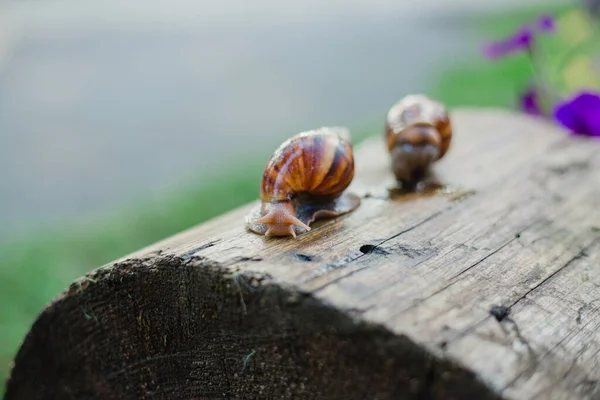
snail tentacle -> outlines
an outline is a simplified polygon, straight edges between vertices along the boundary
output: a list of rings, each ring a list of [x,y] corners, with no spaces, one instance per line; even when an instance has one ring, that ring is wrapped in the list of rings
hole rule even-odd
[[[266,213],[260,218],[254,221],[254,224],[264,224],[268,226],[265,236],[284,236],[291,235],[296,237],[294,226],[300,227],[308,231],[312,229],[305,224],[294,215],[295,213],[294,208],[290,202],[274,202],[272,203],[268,203]]]

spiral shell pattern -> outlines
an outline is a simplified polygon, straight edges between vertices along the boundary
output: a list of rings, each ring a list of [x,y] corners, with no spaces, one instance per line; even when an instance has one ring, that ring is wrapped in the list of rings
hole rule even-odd
[[[323,128],[301,133],[287,140],[279,147],[266,165],[262,178],[260,195],[263,202],[292,200],[295,196],[306,195],[316,198],[330,199],[339,196],[350,184],[354,175],[354,161],[351,143],[346,138],[348,134],[343,128]]]
[[[386,124],[386,139],[388,150],[392,150],[399,138],[401,138],[406,142],[413,143],[418,140],[423,140],[423,138],[418,136],[414,137],[403,135],[407,128],[415,126],[433,126],[439,133],[439,137],[424,138],[429,142],[440,147],[440,151],[437,159],[442,158],[448,150],[452,136],[452,126],[446,109],[442,104],[423,95],[410,95],[405,97],[393,106],[388,112]]]

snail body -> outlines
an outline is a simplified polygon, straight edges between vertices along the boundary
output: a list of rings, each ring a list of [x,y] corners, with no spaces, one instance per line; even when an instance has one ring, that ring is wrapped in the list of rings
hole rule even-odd
[[[403,187],[413,187],[427,177],[431,164],[440,159],[445,155],[449,148],[452,136],[452,127],[447,110],[442,104],[424,95],[408,95],[391,107],[387,115],[385,130],[385,137],[388,150],[391,156],[392,164],[392,171]]]
[[[268,162],[264,170],[260,187],[260,205],[254,208],[246,218],[247,228],[256,233],[268,236],[295,236],[310,229],[311,223],[321,218],[338,216],[351,211],[361,203],[359,197],[353,194],[344,192],[354,178],[354,161],[352,145],[349,140],[349,132],[343,127],[324,127],[319,129],[299,133],[280,145]]]

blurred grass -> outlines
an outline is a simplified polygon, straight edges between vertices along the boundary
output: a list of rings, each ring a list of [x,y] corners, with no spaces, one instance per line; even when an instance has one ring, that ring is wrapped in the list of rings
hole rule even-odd
[[[253,200],[258,198],[258,184],[265,160],[244,160],[244,164],[223,172],[197,187],[181,191],[165,199],[149,200],[144,204],[119,211],[113,216],[97,221],[86,221],[85,225],[70,227],[68,234],[63,226],[0,249],[0,383],[0,396],[14,354],[36,315],[75,278],[110,261]],[[518,94],[527,82],[530,72],[526,58],[518,56],[499,62],[491,63],[480,57],[446,71],[435,81],[429,93],[452,107],[464,105],[515,108]],[[515,13],[478,18],[470,21],[481,33],[482,42],[489,38],[500,38],[510,33],[524,22],[539,14],[540,8]],[[369,135],[369,128],[353,133],[353,138],[359,141]],[[566,12],[567,7],[542,10],[554,14]],[[381,131],[379,126],[374,131]]]

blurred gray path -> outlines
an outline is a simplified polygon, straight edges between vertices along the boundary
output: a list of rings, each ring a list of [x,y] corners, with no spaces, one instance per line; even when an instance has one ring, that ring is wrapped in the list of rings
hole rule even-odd
[[[403,0],[335,1],[309,0],[286,2],[278,0],[226,1],[107,0],[95,1],[0,2],[0,240],[25,233],[41,225],[85,215],[99,215],[112,208],[157,195],[215,173],[220,165],[238,162],[249,154],[266,158],[283,139],[301,130],[329,124],[355,125],[380,116],[401,94],[428,89],[431,77],[446,65],[476,55],[481,42],[463,27],[461,16],[468,12],[516,7],[521,0]]]

